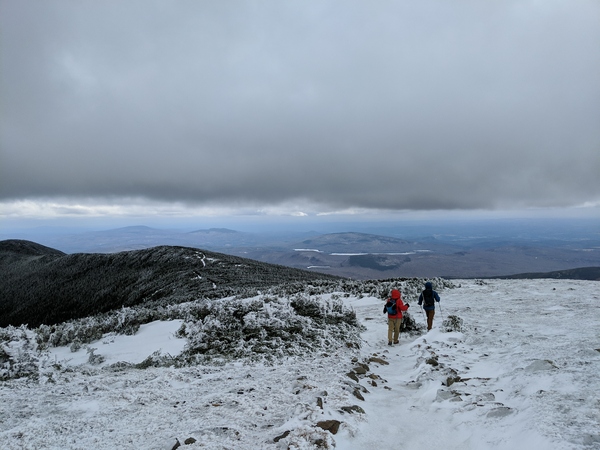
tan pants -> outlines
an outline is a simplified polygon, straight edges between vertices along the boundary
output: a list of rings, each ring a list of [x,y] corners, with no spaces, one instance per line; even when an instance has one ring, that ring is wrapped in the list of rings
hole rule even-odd
[[[388,318],[388,341],[391,342],[398,343],[400,334],[400,330],[402,322],[402,318],[398,318],[394,319],[392,318]]]
[[[427,318],[427,330],[431,330],[433,323],[433,319],[435,314],[435,310],[428,310],[426,311],[425,311]]]

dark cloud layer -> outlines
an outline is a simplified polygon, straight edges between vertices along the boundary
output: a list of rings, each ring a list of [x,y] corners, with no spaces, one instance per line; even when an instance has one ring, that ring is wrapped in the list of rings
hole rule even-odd
[[[339,207],[410,209],[482,208],[573,205],[600,201],[600,4],[595,1],[457,1],[368,2],[364,1],[165,2],[133,1],[83,2],[1,0],[1,75],[0,200],[48,197],[135,197],[184,202],[252,202],[270,204],[297,199]]]

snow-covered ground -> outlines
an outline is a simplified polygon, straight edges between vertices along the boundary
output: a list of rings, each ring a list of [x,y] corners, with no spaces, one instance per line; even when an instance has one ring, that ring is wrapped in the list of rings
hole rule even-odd
[[[173,337],[181,322],[156,322],[142,326],[135,336],[109,336],[91,345],[106,362],[91,367],[86,350],[53,349],[50,361],[62,366],[36,381],[21,379],[0,382],[0,448],[5,449],[172,449],[179,444],[181,449],[303,449],[320,448],[355,449],[375,448],[438,449],[600,449],[600,295],[597,282],[545,280],[523,281],[457,281],[458,288],[440,291],[442,302],[432,331],[422,336],[402,335],[399,345],[388,347],[386,318],[381,312],[382,300],[372,297],[346,297],[365,327],[362,349],[338,347],[306,357],[287,357],[274,364],[241,362],[180,368],[109,368],[109,364],[123,360],[137,364],[155,351],[174,354],[182,349],[186,341]],[[462,331],[442,331],[442,319],[452,315],[463,319]],[[335,435],[316,424],[328,420],[341,422]],[[409,310],[417,321],[425,321],[415,302]],[[321,423],[325,428],[337,422]]]
[[[400,345],[387,352],[383,327],[370,326],[364,336],[366,343],[362,351],[364,357],[371,352],[386,355],[390,363],[375,370],[392,390],[372,389],[364,405],[367,420],[355,429],[347,427],[336,437],[337,449],[379,448],[436,449],[600,449],[600,295],[597,282],[536,280],[532,281],[462,281],[462,288],[444,291],[436,325],[430,333],[416,339],[402,339]],[[464,331],[449,333],[440,331],[439,316],[456,315],[464,320]],[[354,302],[360,317],[377,316],[367,300]],[[461,380],[445,387],[448,377]],[[438,366],[426,363],[434,358]]]

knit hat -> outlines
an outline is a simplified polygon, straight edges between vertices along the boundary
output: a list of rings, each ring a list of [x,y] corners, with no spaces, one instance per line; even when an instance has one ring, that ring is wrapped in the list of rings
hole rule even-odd
[[[425,285],[425,289],[432,289],[432,283],[430,282],[426,282]]]
[[[401,298],[401,295],[399,290],[395,289],[394,288],[391,292],[391,298],[396,300]]]

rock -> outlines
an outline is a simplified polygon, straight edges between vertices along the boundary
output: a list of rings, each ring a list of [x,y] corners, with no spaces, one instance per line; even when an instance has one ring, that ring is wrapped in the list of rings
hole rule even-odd
[[[509,407],[503,406],[501,407],[495,408],[491,410],[487,413],[487,417],[492,418],[501,418],[513,413],[513,410]]]
[[[357,382],[359,382],[359,380],[357,376],[354,372],[350,372],[346,374],[346,375],[354,381]]]
[[[288,430],[286,431],[280,435],[274,438],[273,441],[276,443],[280,441],[282,439],[286,438],[290,433],[290,431]]]
[[[439,364],[437,360],[438,359],[431,357],[433,358],[428,358],[426,361],[427,364],[434,366],[438,366]]]
[[[324,421],[317,422],[317,426],[335,435],[338,432],[341,422],[337,420],[328,420]]]
[[[383,365],[389,365],[389,362],[386,361],[380,358],[376,357],[371,357],[370,359],[369,357],[369,362],[375,363]]]
[[[181,444],[178,439],[176,439],[176,443],[174,445],[171,449],[171,450],[175,450],[179,448],[181,445]]]
[[[456,382],[458,382],[462,381],[461,377],[457,376],[453,377],[447,377],[445,385],[449,387],[450,386]]]
[[[365,414],[365,412],[361,407],[357,405],[352,405],[354,406],[347,406],[340,408],[344,411],[351,414],[356,413]]]
[[[360,365],[354,368],[353,369],[354,372],[359,375],[365,375],[368,371],[369,369],[367,365],[365,368],[365,365]]]
[[[323,401],[322,397],[317,397],[317,406],[321,409],[323,409]]]
[[[524,369],[531,372],[534,372],[547,370],[558,369],[558,368],[554,363],[553,361],[547,360],[536,360]]]
[[[495,401],[495,395],[492,393],[483,393],[485,394],[477,395],[476,397],[476,401],[479,402],[490,402]]]
[[[353,394],[354,396],[360,400],[364,401],[365,400],[364,398],[358,389],[354,389]]]
[[[196,442],[196,439],[192,437],[190,437],[188,438],[184,441],[185,446],[186,445],[190,445]]]
[[[461,398],[457,391],[447,391],[441,389],[437,391],[436,397],[436,401],[440,402],[443,401],[447,400],[451,400],[457,397]]]

